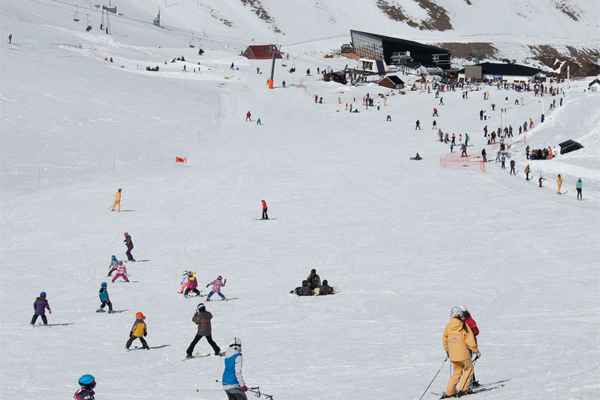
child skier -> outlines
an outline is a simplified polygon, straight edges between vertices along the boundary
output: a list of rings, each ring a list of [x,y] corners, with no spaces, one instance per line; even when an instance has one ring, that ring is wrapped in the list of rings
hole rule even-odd
[[[540,175],[539,180],[538,178],[539,187],[543,187],[542,185],[542,181],[546,179],[542,176],[544,175]]]
[[[226,300],[226,297],[220,292],[221,288],[225,286],[226,284],[226,278],[223,282],[223,280],[222,276],[218,276],[217,279],[206,285],[207,289],[210,285],[214,285],[213,286],[207,297],[207,301],[210,301],[211,296],[216,293],[217,294],[221,297],[221,300]]]
[[[121,277],[127,282],[129,282],[129,280],[127,276],[127,270],[125,266],[122,261],[118,261],[117,273],[113,279],[112,280],[113,284],[115,282],[117,278]]]
[[[39,297],[37,297],[33,305],[35,311],[30,324],[34,326],[37,319],[40,315],[44,326],[48,325],[46,316],[45,315],[45,311],[47,308],[51,315],[51,310],[48,302],[46,299],[46,292],[41,292]]]
[[[215,356],[220,356],[220,347],[213,341],[212,336],[211,320],[214,316],[209,312],[207,311],[204,304],[199,303],[195,313],[192,318],[192,321],[198,325],[197,333],[193,340],[186,351],[187,358],[192,358],[194,349],[196,345],[201,339],[202,337],[206,337],[214,352]]]
[[[108,305],[109,309],[108,313],[114,313],[114,312],[111,301],[110,302],[109,295],[107,289],[107,283],[102,281],[101,286],[101,287],[99,291],[99,297],[101,302],[101,306],[97,310],[96,312],[105,312],[104,309],[105,306]]]
[[[126,232],[124,233],[125,238],[124,242],[127,247],[127,251],[126,254],[128,258],[128,261],[131,261],[135,262],[135,260],[131,253],[131,251],[134,247],[131,236]]]
[[[179,293],[182,294],[188,286],[189,277],[194,275],[193,274],[191,271],[184,271],[186,270],[182,271],[181,283],[181,287]]]
[[[96,393],[92,390],[95,388],[96,384],[94,376],[87,374],[82,376],[79,380],[80,389],[77,390],[74,396],[74,399],[83,400],[95,400],[94,394]]]
[[[109,272],[107,276],[110,277],[111,277],[112,273],[117,270],[118,266],[118,261],[115,255],[112,255],[111,262],[109,266]]]
[[[142,342],[143,349],[150,350],[150,348],[144,338],[147,334],[147,329],[146,325],[144,321],[146,317],[139,311],[136,315],[136,319],[130,332],[130,336],[126,344],[126,349],[128,350],[135,339],[137,338]]]
[[[189,278],[187,286],[184,293],[184,297],[188,297],[189,292],[194,292],[199,298],[202,294],[198,291],[197,286],[197,278],[193,276],[189,276]]]

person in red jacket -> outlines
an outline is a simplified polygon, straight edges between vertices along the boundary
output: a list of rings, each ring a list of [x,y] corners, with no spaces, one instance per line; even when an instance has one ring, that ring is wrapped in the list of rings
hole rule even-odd
[[[268,208],[265,200],[263,199],[261,199],[262,205],[262,218],[260,219],[269,219],[267,214]]]
[[[466,306],[459,306],[459,308],[463,311],[463,315],[464,321],[471,329],[475,337],[475,341],[477,344],[477,337],[479,334],[479,330],[476,323],[472,317]],[[472,378],[470,386],[473,387],[477,387],[481,386],[475,377],[475,373],[473,372]]]

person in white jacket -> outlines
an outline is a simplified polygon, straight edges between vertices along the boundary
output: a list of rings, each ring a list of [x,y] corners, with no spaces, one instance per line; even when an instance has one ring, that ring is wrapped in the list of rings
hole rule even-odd
[[[225,368],[222,379],[223,388],[227,395],[229,400],[247,400],[246,392],[248,389],[242,377],[242,365],[241,342],[240,338],[234,337],[230,342],[230,349],[220,354],[225,357]]]

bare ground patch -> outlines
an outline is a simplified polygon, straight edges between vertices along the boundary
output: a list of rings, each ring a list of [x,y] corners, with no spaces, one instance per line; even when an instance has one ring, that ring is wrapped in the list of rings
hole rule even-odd
[[[569,54],[563,54],[554,47],[547,45],[529,46],[530,50],[535,56],[533,58],[541,62],[545,65],[553,69],[560,69],[559,76],[566,77],[567,67],[569,67],[571,76],[594,76],[600,74],[600,66],[598,62],[600,54],[597,49],[577,49],[573,47],[567,46]]]

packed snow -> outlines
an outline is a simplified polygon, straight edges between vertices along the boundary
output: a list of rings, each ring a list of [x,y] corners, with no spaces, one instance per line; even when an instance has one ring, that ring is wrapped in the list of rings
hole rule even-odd
[[[213,316],[213,337],[223,350],[234,335],[243,341],[245,382],[278,399],[436,399],[444,391],[450,374],[447,363],[424,395],[445,358],[442,336],[452,306],[466,304],[481,329],[476,375],[481,384],[505,383],[503,388],[476,395],[482,399],[595,399],[600,388],[600,140],[600,94],[587,91],[591,79],[552,84],[561,94],[541,96],[489,86],[473,87],[464,100],[462,90],[440,92],[444,105],[427,89],[399,93],[373,84],[353,86],[322,82],[315,68],[342,68],[353,61],[345,58],[324,59],[315,49],[337,45],[341,38],[295,41],[282,48],[291,59],[275,63],[275,89],[267,89],[271,60],[248,60],[238,55],[251,38],[236,47],[226,41],[202,40],[203,56],[178,32],[111,16],[112,36],[99,30],[99,13],[93,13],[93,30],[85,34],[86,10],[80,9],[80,23],[72,20],[74,10],[57,2],[4,0],[0,5],[1,207],[0,398],[71,398],[83,373],[96,376],[96,399],[226,399],[220,384],[224,361],[212,356],[181,362],[197,328],[190,318],[203,298],[185,298],[178,292],[182,270],[196,271],[201,290],[220,274],[228,281],[222,291],[230,300],[205,303]],[[516,177],[494,160],[499,144],[488,146],[482,128],[498,129],[502,107],[514,132],[508,159],[516,160]],[[440,166],[450,151],[431,126],[434,118],[442,131],[471,136],[470,161]],[[289,294],[313,269],[341,291],[334,296],[300,297]],[[136,262],[127,264],[131,283],[111,282],[106,275],[112,254],[125,261],[124,231],[132,235]],[[124,350],[136,312],[144,312],[148,329],[147,340],[154,352]],[[585,148],[547,160],[526,160],[525,148],[553,147],[570,138]],[[42,290],[48,293],[51,328],[29,325],[34,300]],[[100,283],[106,281],[116,314],[98,313]],[[379,96],[368,110],[361,102],[366,93],[387,95],[386,104]],[[121,212],[109,212],[117,188],[122,188]],[[485,147],[490,159],[483,172],[475,159]],[[272,220],[261,221],[261,198],[266,200]],[[518,136],[518,126],[532,118],[536,127]],[[576,200],[576,179],[583,181],[583,201]],[[557,194],[556,176],[564,176],[563,194]],[[526,182],[523,170],[530,163],[533,179]],[[204,338],[195,350],[211,351]],[[187,164],[175,163],[175,157],[187,157]],[[480,121],[479,110],[486,110],[487,121]],[[140,12],[123,15],[149,19]],[[513,38],[523,46],[529,37]],[[564,104],[550,111],[551,101]],[[348,113],[347,103],[360,113]],[[422,161],[409,160],[418,152]],[[418,118],[423,130],[414,130]]]

